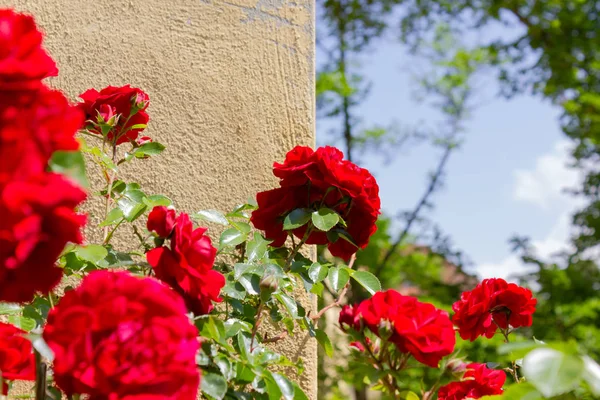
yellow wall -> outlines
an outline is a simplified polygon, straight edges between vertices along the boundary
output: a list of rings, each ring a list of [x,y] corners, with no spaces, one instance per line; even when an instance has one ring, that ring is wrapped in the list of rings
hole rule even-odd
[[[257,192],[275,186],[270,166],[296,144],[314,145],[315,124],[314,95],[314,0],[1,0],[0,6],[11,6],[33,14],[46,33],[46,46],[59,65],[60,75],[50,83],[62,89],[73,99],[87,88],[129,84],[146,90],[151,98],[149,135],[166,145],[167,149],[160,157],[136,164],[127,174],[139,176],[138,181],[148,193],[161,193],[173,198],[178,209],[189,212],[211,208],[228,210]],[[316,399],[316,345],[314,340],[305,341],[301,335],[276,344],[290,357],[302,355],[307,370],[300,380],[312,399]]]

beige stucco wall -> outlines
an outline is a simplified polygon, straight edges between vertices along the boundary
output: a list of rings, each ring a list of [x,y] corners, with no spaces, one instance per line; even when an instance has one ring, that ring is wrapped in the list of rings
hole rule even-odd
[[[163,193],[174,199],[178,209],[188,212],[210,208],[227,210],[259,191],[276,184],[271,172],[272,161],[282,159],[287,150],[298,144],[314,145],[314,0],[0,0],[0,6],[9,6],[32,13],[47,34],[46,46],[59,65],[60,75],[51,83],[63,90],[73,99],[86,89],[129,83],[146,91],[152,100],[149,110],[152,119],[147,133],[168,147],[161,157],[138,163],[128,170],[148,193]],[[307,370],[300,380],[312,399],[316,399],[316,345],[314,340],[305,341],[302,336],[294,336],[276,345],[290,357],[302,356]]]

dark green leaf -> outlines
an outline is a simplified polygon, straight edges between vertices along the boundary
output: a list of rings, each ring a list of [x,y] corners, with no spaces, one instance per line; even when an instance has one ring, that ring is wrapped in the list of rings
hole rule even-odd
[[[192,216],[195,220],[204,220],[215,223],[227,226],[229,223],[226,217],[220,212],[216,210],[201,210]]]
[[[328,278],[330,283],[332,287],[336,292],[340,290],[348,283],[350,276],[347,270],[344,268],[335,267],[329,269]]]
[[[242,232],[235,228],[229,228],[223,232],[220,238],[220,246],[221,248],[229,246],[230,247],[236,246],[244,242],[247,238],[247,234]]]
[[[381,290],[381,284],[377,277],[371,273],[366,271],[357,271],[352,274],[352,278],[362,286],[372,295],[376,292]]]
[[[338,214],[334,211],[328,208],[322,208],[316,211],[311,214],[312,224],[318,229],[322,231],[328,231],[334,227],[338,223],[340,218]]]
[[[294,387],[294,400],[309,400],[307,396],[299,385],[295,382],[293,383]]]
[[[142,200],[146,197],[144,193],[137,189],[130,190],[127,188],[123,195],[117,202],[118,207],[120,208],[124,216],[127,221],[131,222],[135,220],[141,216],[145,211],[147,207]]]
[[[320,329],[316,329],[315,331],[315,335],[318,342],[321,345],[325,352],[328,357],[332,357],[333,355],[333,346],[328,336],[324,331]]]
[[[308,275],[314,284],[315,283],[319,282],[326,278],[328,274],[328,268],[325,266],[319,263],[315,262],[309,267],[308,271]]]
[[[167,207],[172,205],[172,200],[169,198],[163,195],[152,195],[146,197],[142,199],[143,203],[149,207],[149,208],[153,208],[157,206],[165,206]]]
[[[296,209],[292,211],[285,217],[283,225],[283,230],[291,230],[296,229],[307,224],[311,219],[312,210],[304,208],[302,209]]]
[[[294,400],[294,391],[295,393],[294,387],[291,381],[284,376],[278,373],[272,373],[273,379],[277,384],[285,400]]]
[[[245,288],[247,293],[251,295],[258,295],[260,292],[260,279],[258,275],[252,274],[244,274],[239,278],[238,282]]]
[[[53,153],[49,163],[50,169],[54,172],[62,174],[73,180],[79,185],[85,188],[89,188],[89,182],[87,178],[85,162],[83,155],[80,151],[57,151]]]
[[[276,293],[278,294],[274,294],[274,297],[278,299],[280,303],[284,306],[289,313],[291,317],[295,319],[298,318],[298,307],[295,300],[289,296],[285,294],[281,293]]]
[[[143,158],[148,156],[157,155],[161,153],[166,147],[160,143],[156,142],[149,142],[151,143],[146,143],[139,147],[134,150],[133,155],[138,158]]]
[[[248,259],[248,262],[252,262],[260,260],[266,256],[267,250],[267,246],[271,241],[266,240],[258,233],[254,231],[253,239],[246,243],[246,255]]]
[[[201,389],[203,393],[205,393],[213,398],[220,400],[224,398],[224,397],[227,392],[227,383],[225,379],[222,375],[214,373],[208,372],[204,372],[202,377],[201,384]]]
[[[98,227],[102,227],[112,225],[116,223],[123,218],[123,213],[121,209],[119,208],[113,208],[108,214],[106,218]]]

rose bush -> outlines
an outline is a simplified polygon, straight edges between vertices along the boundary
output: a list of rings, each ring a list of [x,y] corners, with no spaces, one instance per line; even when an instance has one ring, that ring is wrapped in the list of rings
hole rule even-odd
[[[138,183],[123,181],[126,166],[160,154],[164,147],[151,136],[139,136],[149,122],[149,97],[143,90],[127,86],[84,91],[79,105],[71,105],[61,92],[47,88],[41,79],[57,74],[54,62],[41,46],[42,35],[30,17],[10,10],[0,10],[0,300],[0,381],[5,394],[15,380],[35,380],[35,400],[49,399],[168,400],[195,399],[199,388],[205,399],[308,399],[301,386],[293,379],[305,371],[302,358],[291,359],[273,350],[272,343],[288,349],[304,330],[308,340],[316,340],[330,358],[335,348],[321,320],[328,311],[341,306],[338,323],[352,350],[346,361],[361,365],[360,382],[392,399],[457,400],[500,395],[508,399],[550,397],[570,392],[600,394],[599,366],[568,343],[512,342],[514,330],[531,326],[537,302],[529,289],[498,279],[485,280],[454,303],[452,316],[437,306],[381,287],[380,281],[363,266],[355,267],[356,252],[368,246],[380,209],[379,189],[372,174],[350,162],[335,148],[296,147],[287,154],[283,163],[274,163],[273,173],[280,179],[279,187],[258,193],[256,201],[238,205],[227,213],[206,209],[193,214],[177,211],[169,197],[146,193]],[[482,337],[504,339],[497,360],[464,360],[460,347]],[[100,243],[85,242],[81,231],[88,219],[77,210],[88,194],[104,201],[104,212],[89,219],[102,222],[87,227]],[[301,252],[306,244],[325,245],[336,258],[311,260]],[[88,190],[85,158],[97,164],[102,184]],[[353,282],[371,296],[357,304],[344,304]],[[309,309],[296,298],[301,291],[321,297],[321,309]],[[119,245],[112,242],[116,232],[133,238]],[[407,383],[416,375],[424,378],[417,389]],[[515,382],[504,391],[507,372]],[[264,323],[279,331],[267,334]],[[203,224],[210,224],[214,243]],[[455,327],[464,342],[456,341]]]

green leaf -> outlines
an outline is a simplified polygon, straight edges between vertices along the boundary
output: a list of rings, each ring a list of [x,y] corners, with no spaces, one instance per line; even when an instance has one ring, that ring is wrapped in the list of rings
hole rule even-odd
[[[327,277],[328,273],[328,267],[316,262],[309,267],[308,271],[308,275],[311,280],[313,283],[317,283],[321,281]]]
[[[243,300],[246,295],[246,291],[244,287],[238,282],[228,282],[221,290],[222,293],[228,297],[239,300]]]
[[[157,206],[164,206],[168,207],[168,206],[172,205],[172,200],[166,196],[162,195],[152,195],[146,197],[142,199],[143,203],[149,207],[147,208],[153,208]]]
[[[284,306],[289,313],[291,317],[295,319],[298,318],[298,307],[295,300],[289,296],[285,294],[281,293],[276,293],[278,294],[274,294],[274,297],[278,299],[280,303]]]
[[[102,227],[112,225],[116,223],[123,218],[123,213],[121,209],[119,208],[113,208],[108,214],[106,218],[98,227]]]
[[[580,357],[572,355],[568,355],[550,348],[538,348],[530,352],[523,360],[523,373],[527,380],[539,390],[545,397],[550,397],[565,393],[575,388],[581,380],[584,369],[584,362]]]
[[[583,378],[588,384],[592,393],[597,396],[600,396],[600,365],[588,356],[583,356],[584,367]]]
[[[66,176],[74,181],[79,185],[85,188],[89,188],[89,182],[87,178],[85,161],[81,151],[57,151],[53,153],[48,165],[52,171]]]
[[[216,210],[201,210],[192,216],[195,220],[205,220],[209,222],[215,223],[227,226],[229,223],[226,217],[220,212]]]
[[[524,357],[532,350],[541,346],[541,345],[533,341],[525,341],[523,342],[514,342],[501,344],[497,349],[497,353],[501,355],[506,355],[510,354],[510,359],[519,359]]]
[[[20,314],[21,310],[21,308],[19,304],[7,303],[0,303],[0,315],[15,315]]]
[[[333,356],[333,352],[334,352],[333,346],[328,336],[324,331],[320,329],[316,329],[315,332],[316,338],[318,342],[323,348],[327,356],[331,358]]]
[[[406,400],[419,400],[419,399],[418,395],[411,391],[404,391],[406,392],[402,392],[399,394],[401,399]]]
[[[151,143],[146,143],[139,147],[134,150],[133,155],[138,158],[143,158],[148,156],[157,155],[161,153],[166,147],[160,143],[156,142],[149,142]]]
[[[350,275],[346,269],[337,267],[329,269],[328,278],[331,285],[333,289],[337,292],[343,288],[348,282],[350,278]]]
[[[267,370],[263,372],[263,378],[266,385],[266,392],[268,396],[269,400],[281,400],[282,396],[282,393],[277,383],[274,378],[272,373]]]
[[[280,390],[285,400],[294,400],[294,391],[295,393],[294,387],[291,381],[284,376],[278,373],[272,373],[273,378]]]
[[[205,393],[213,398],[220,400],[224,398],[227,391],[227,382],[223,376],[215,373],[208,372],[204,372],[202,377],[201,388],[202,392]]]
[[[33,319],[18,315],[10,315],[8,318],[8,322],[23,330],[28,332],[32,330],[36,327],[37,324],[35,320]]]
[[[305,393],[299,385],[295,382],[293,383],[294,387],[294,400],[309,400],[308,396]]]
[[[283,230],[291,230],[296,229],[307,224],[311,220],[311,216],[312,210],[304,208],[296,209],[290,212],[285,218],[283,224]]]
[[[225,337],[230,338],[236,335],[241,331],[250,332],[252,331],[252,326],[250,323],[237,319],[233,318],[224,322],[225,332]]]
[[[123,195],[117,202],[118,207],[121,209],[125,218],[128,222],[132,222],[138,218],[144,213],[147,208],[143,201],[146,196],[141,190],[135,189],[130,190],[127,188]]]
[[[260,292],[260,279],[258,275],[252,274],[245,274],[240,277],[238,281],[244,288],[248,294],[253,295],[258,295]]]
[[[104,247],[100,245],[91,244],[86,246],[78,246],[75,250],[77,257],[85,261],[89,262],[93,264],[98,264],[102,260],[108,255],[108,250]]]
[[[266,256],[267,250],[267,246],[271,241],[266,240],[258,233],[254,231],[253,239],[246,243],[246,255],[248,259],[248,262],[252,262],[260,260]]]
[[[372,295],[376,292],[381,290],[381,284],[377,277],[371,273],[366,271],[357,271],[352,274],[352,278],[362,286]]]
[[[312,213],[311,217],[313,225],[318,229],[322,231],[328,231],[334,227],[339,222],[340,218],[338,214],[334,211],[328,208],[322,208]]]
[[[480,398],[480,400],[541,400],[544,398],[530,383],[522,382],[518,384],[513,384],[505,388],[502,395],[490,395]]]
[[[229,228],[223,232],[220,238],[220,248],[227,247],[233,247],[238,245],[244,242],[247,238],[247,234],[243,233],[235,228]]]

